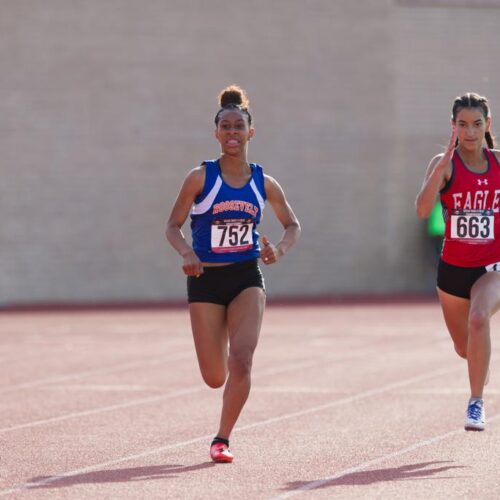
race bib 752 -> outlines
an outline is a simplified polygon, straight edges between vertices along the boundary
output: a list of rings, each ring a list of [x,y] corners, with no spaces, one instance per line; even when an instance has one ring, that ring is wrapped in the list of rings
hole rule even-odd
[[[223,219],[221,220],[213,220],[211,228],[211,248],[214,253],[220,253],[241,252],[251,250],[253,246],[253,237],[252,235],[253,223],[252,219]]]

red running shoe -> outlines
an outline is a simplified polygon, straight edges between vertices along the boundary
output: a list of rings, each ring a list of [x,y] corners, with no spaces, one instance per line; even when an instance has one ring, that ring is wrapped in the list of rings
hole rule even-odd
[[[233,456],[226,444],[220,442],[216,442],[211,445],[210,450],[210,456],[213,461],[217,463],[231,463],[233,460]]]

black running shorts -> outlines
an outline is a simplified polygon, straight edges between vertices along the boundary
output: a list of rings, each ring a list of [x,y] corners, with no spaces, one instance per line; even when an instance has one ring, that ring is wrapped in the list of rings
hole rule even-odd
[[[470,295],[471,289],[474,284],[487,270],[485,266],[475,267],[461,267],[449,264],[440,259],[438,264],[437,283],[438,288],[447,293],[452,295],[466,299],[470,299]]]
[[[224,266],[204,267],[204,273],[198,277],[188,276],[187,281],[188,303],[199,302],[207,302],[226,306],[238,295],[246,288],[255,287],[265,290],[264,278],[259,267],[257,258],[251,260],[229,264]]]

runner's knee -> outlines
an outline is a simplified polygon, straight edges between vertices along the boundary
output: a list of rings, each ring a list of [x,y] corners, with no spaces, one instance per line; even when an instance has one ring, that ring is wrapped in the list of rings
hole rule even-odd
[[[455,343],[454,346],[455,350],[459,356],[465,359],[467,359],[467,346],[459,346],[459,345]]]
[[[242,377],[249,376],[251,371],[252,364],[253,358],[253,350],[247,349],[237,349],[239,350],[232,351],[229,356],[228,365],[230,373],[234,376]]]
[[[226,373],[222,372],[218,373],[210,372],[206,372],[202,371],[202,376],[204,381],[209,387],[214,388],[218,388],[223,386],[225,382],[226,378]]]
[[[469,335],[476,335],[480,334],[488,327],[489,321],[489,316],[486,312],[479,309],[474,310],[470,311],[468,324],[469,328]]]

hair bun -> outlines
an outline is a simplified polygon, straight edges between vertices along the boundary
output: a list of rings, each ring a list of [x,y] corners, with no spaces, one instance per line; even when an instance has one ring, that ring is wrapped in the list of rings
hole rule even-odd
[[[221,109],[229,105],[235,105],[240,106],[243,108],[248,108],[249,104],[249,101],[245,91],[237,85],[230,85],[223,90],[219,95],[218,99]]]

